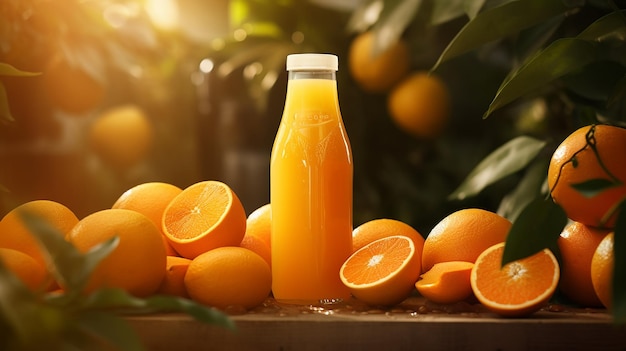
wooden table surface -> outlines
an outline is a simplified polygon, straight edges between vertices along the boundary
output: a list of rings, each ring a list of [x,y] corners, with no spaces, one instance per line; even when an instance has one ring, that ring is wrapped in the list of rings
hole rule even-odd
[[[626,350],[626,325],[616,325],[605,310],[576,309],[557,305],[547,307],[531,316],[523,318],[503,318],[487,312],[479,306],[469,305],[453,308],[440,308],[418,301],[409,305],[386,310],[377,309],[349,311],[319,308],[308,306],[286,312],[282,310],[259,310],[230,316],[236,325],[236,330],[232,331],[216,326],[201,323],[186,315],[178,314],[161,314],[127,317],[149,350],[324,350],[503,350]]]

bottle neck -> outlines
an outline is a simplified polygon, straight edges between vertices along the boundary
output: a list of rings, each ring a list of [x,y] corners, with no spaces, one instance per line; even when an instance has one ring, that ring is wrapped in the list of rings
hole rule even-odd
[[[336,80],[336,72],[331,70],[326,71],[324,70],[298,70],[294,71],[289,71],[288,80],[307,79],[315,79],[332,80]]]

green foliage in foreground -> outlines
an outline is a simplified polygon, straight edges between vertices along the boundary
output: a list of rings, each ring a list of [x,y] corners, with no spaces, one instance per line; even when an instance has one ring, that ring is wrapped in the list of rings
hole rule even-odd
[[[23,218],[28,227],[35,233],[54,268],[54,277],[66,287],[63,292],[32,292],[0,263],[0,350],[40,350],[44,344],[47,350],[66,350],[95,349],[108,345],[120,350],[134,351],[144,350],[142,343],[132,327],[123,317],[130,314],[178,312],[187,314],[199,321],[233,330],[235,326],[232,320],[218,310],[200,305],[188,299],[157,295],[145,298],[137,298],[120,289],[101,289],[89,294],[82,292],[91,273],[100,261],[108,255],[119,243],[119,238],[115,237],[84,254],[80,253],[50,226],[39,218],[29,213],[23,213]]]

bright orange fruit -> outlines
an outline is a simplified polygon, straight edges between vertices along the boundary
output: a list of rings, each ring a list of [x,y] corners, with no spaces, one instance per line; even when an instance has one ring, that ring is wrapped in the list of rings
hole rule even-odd
[[[353,296],[366,303],[374,305],[390,306],[401,302],[409,296],[414,289],[415,283],[419,277],[421,269],[420,264],[421,256],[412,239],[405,236],[398,235],[387,237],[373,241],[355,252],[345,261],[340,270],[340,277],[342,281],[350,290]]]
[[[152,221],[144,215],[135,211],[123,209],[106,209],[91,214],[81,220],[68,234],[68,239],[80,252],[86,252],[115,236],[119,236],[119,243],[111,253],[103,259],[91,275],[86,288],[88,292],[104,287],[113,287],[125,289],[131,294],[142,297],[154,294],[158,289],[165,274],[166,264],[166,256],[161,234]]]
[[[38,263],[44,267],[48,265],[43,250],[35,236],[25,225],[20,215],[20,211],[29,212],[38,216],[49,224],[58,231],[59,235],[66,236],[79,220],[75,214],[69,208],[62,204],[54,201],[46,200],[34,200],[18,206],[5,215],[0,222],[0,247],[9,248],[23,252],[35,259]]]
[[[450,261],[460,261],[473,262],[484,250],[493,245],[505,241],[509,230],[512,225],[509,220],[493,212],[477,208],[461,209],[450,214],[438,223],[431,231],[425,239],[422,257],[422,271],[425,272],[432,268],[435,263]]]
[[[612,305],[612,299],[614,260],[614,254],[613,250],[614,244],[614,233],[611,232],[607,235],[602,240],[594,252],[591,263],[591,277],[594,290],[602,303],[607,309],[611,309]]]
[[[609,232],[609,230],[596,228],[585,225],[579,222],[572,222],[564,228],[557,241],[561,257],[561,276],[559,286],[562,293],[573,302],[586,307],[594,307],[603,306],[594,289],[591,278],[591,262],[596,249],[602,240]]]
[[[451,98],[447,86],[441,78],[429,72],[417,71],[401,81],[390,91],[387,102],[387,110],[393,122],[405,132],[418,138],[427,139],[434,139],[442,134],[450,118]]]
[[[188,292],[192,299],[200,303],[222,309],[230,307],[241,307],[249,309],[259,306],[271,293],[271,270],[266,261],[257,254],[247,249],[239,247],[220,247],[201,254],[193,259],[186,273],[184,282]]]
[[[47,289],[51,282],[50,277],[45,267],[30,256],[20,251],[6,248],[0,248],[0,260],[6,269],[11,272],[27,287],[33,291],[42,291]]]
[[[183,257],[175,256],[166,256],[166,270],[165,275],[156,293],[189,298],[189,295],[184,284],[184,279],[189,266],[192,261]]]
[[[421,252],[424,244],[424,238],[419,232],[409,225],[401,221],[387,218],[380,218],[371,220],[364,223],[355,228],[352,233],[353,251],[354,252],[373,241],[386,237],[394,235],[405,235],[413,240],[417,250]]]
[[[162,226],[162,218],[166,207],[168,206],[172,199],[182,192],[182,189],[172,184],[161,182],[148,182],[134,186],[126,191],[117,199],[111,208],[127,209],[136,211],[145,215],[152,220],[162,234],[164,243],[166,248],[166,254],[170,256],[176,256],[178,255],[166,238]]]
[[[550,162],[548,172],[548,183],[552,199],[563,208],[569,218],[575,221],[596,227],[613,227],[617,213],[609,214],[615,205],[626,196],[626,140],[626,129],[607,125],[590,125],[578,129],[565,138],[555,151]],[[592,196],[589,196],[576,189],[574,186],[593,180],[601,180],[615,184]]]
[[[163,213],[162,224],[163,231],[174,248],[181,256],[192,259],[203,253],[216,248],[226,246],[239,246],[246,231],[246,214],[242,204],[233,190],[227,184],[217,181],[201,181],[190,186],[185,189],[171,201]]]
[[[348,56],[348,65],[349,71],[354,79],[360,87],[366,91],[374,93],[381,93],[389,90],[409,72],[410,66],[410,53],[406,42],[401,38],[378,55],[374,55],[374,42],[375,38],[373,32],[367,31],[356,36],[350,45]]]
[[[246,229],[245,236],[254,236],[258,238],[271,248],[271,205],[268,203],[258,208],[251,213],[247,218]]]
[[[262,239],[254,235],[246,234],[243,238],[239,246],[250,250],[256,253],[260,256],[271,266],[271,247],[266,244]]]
[[[528,257],[501,266],[505,243],[499,243],[488,248],[477,258],[470,276],[472,289],[477,299],[487,308],[493,312],[503,316],[523,316],[531,314],[542,308],[554,294],[558,285],[560,275],[558,262],[552,251],[545,249]]]
[[[432,268],[422,275],[415,285],[419,293],[427,299],[440,304],[451,304],[465,300],[472,296],[472,289],[470,281],[470,275],[474,264],[470,262],[458,261],[448,261],[435,264]]]

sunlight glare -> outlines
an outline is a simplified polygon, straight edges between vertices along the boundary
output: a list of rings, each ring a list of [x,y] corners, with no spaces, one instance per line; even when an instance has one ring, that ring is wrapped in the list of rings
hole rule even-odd
[[[179,24],[179,9],[176,0],[146,0],[145,9],[155,26],[165,30],[172,30],[177,28]]]

